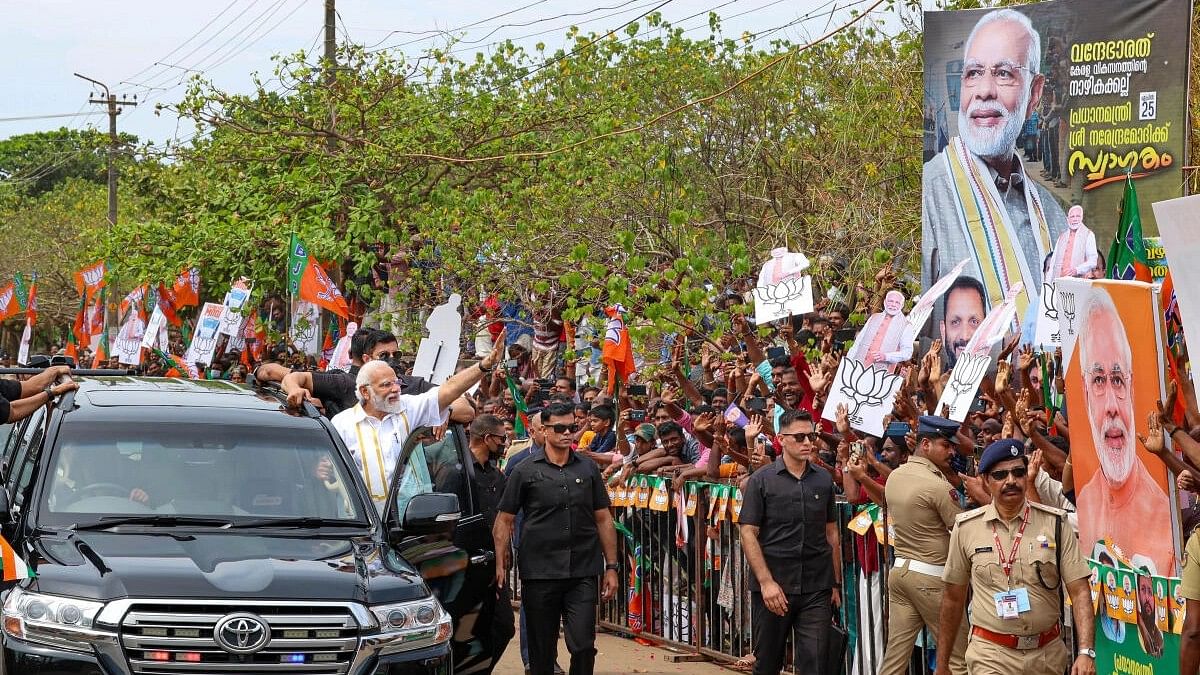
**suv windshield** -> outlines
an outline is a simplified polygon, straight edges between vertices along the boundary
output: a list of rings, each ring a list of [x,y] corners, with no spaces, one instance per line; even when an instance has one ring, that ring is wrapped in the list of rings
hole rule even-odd
[[[40,522],[45,525],[92,524],[111,516],[166,514],[177,516],[220,517],[233,522],[299,518],[365,521],[362,506],[349,487],[350,480],[328,437],[319,430],[220,424],[90,422],[85,425],[64,425],[59,440],[49,487],[42,495]]]

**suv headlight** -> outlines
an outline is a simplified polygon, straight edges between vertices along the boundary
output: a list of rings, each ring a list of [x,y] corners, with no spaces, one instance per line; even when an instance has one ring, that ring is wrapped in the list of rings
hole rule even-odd
[[[13,637],[79,651],[98,634],[93,628],[93,621],[103,607],[102,603],[37,593],[15,588],[10,591],[3,605],[2,615],[3,631]]]
[[[434,597],[401,603],[369,606],[378,626],[380,636],[386,639],[389,643],[382,653],[408,650],[408,643],[419,641],[435,644],[443,642],[450,638],[452,630],[451,617]]]

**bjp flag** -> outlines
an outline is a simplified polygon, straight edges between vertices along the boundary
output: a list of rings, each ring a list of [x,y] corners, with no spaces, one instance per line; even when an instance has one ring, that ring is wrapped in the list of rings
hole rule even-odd
[[[91,264],[75,272],[73,276],[77,291],[82,297],[90,299],[95,292],[106,285],[106,274],[107,270],[105,261],[102,260]]]
[[[200,278],[198,268],[194,267],[182,272],[177,278],[172,288],[176,307],[180,308],[199,305]]]
[[[620,305],[606,307],[605,312],[609,318],[606,327],[605,337],[601,355],[601,359],[607,367],[608,375],[608,393],[612,393],[617,382],[624,383],[635,370],[635,364],[628,330],[622,318],[624,308]]]
[[[37,275],[36,272],[32,275],[29,286],[28,297],[26,308],[27,323],[30,329],[36,324],[38,315],[37,286]]]
[[[292,296],[318,305],[344,318],[348,318],[350,313],[348,304],[330,277],[307,250],[296,234],[291,236],[288,266],[289,289]]]
[[[0,320],[5,320],[19,313],[21,310],[20,304],[17,297],[15,284],[11,283],[0,289]]]
[[[129,292],[121,302],[119,308],[119,318],[122,323],[127,319],[131,310],[135,310],[142,322],[148,321],[148,313],[144,305],[144,300],[149,288],[147,284],[142,284]]]
[[[1106,260],[1108,265],[1107,276],[1110,279],[1151,282],[1153,278],[1150,270],[1148,257],[1145,245],[1136,189],[1131,176],[1127,176],[1125,189],[1120,208],[1120,216],[1118,226]]]
[[[102,331],[95,351],[93,357],[92,368],[102,368],[109,358],[109,340],[107,331]]]
[[[164,316],[171,325],[178,327],[182,326],[182,320],[178,315],[177,311],[180,306],[177,299],[173,288],[168,288],[163,284],[159,283],[158,290],[156,297],[156,301],[157,305],[161,310]]]

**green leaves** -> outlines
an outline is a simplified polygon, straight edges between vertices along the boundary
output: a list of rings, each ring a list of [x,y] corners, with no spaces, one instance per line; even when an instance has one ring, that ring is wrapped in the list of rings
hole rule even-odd
[[[578,318],[616,301],[628,306],[641,334],[669,332],[714,315],[713,301],[735,280],[753,275],[775,245],[842,262],[856,279],[869,280],[876,250],[897,251],[896,265],[916,270],[920,152],[920,39],[913,29],[894,34],[884,13],[872,31],[846,31],[720,97],[669,114],[683,102],[711,97],[793,46],[722,34],[718,15],[708,14],[710,35],[696,35],[653,14],[612,34],[571,28],[562,39],[527,50],[510,41],[482,55],[452,43],[414,58],[343,45],[335,81],[327,84],[316,58],[296,55],[279,56],[273,76],[289,88],[234,95],[197,80],[178,108],[211,133],[164,164],[148,160],[127,168],[121,181],[134,192],[124,201],[140,209],[88,252],[109,251],[130,278],[160,278],[177,270],[183,257],[198,264],[215,286],[245,274],[264,292],[282,288],[284,244],[292,231],[300,233],[319,259],[337,262],[344,288],[369,288],[377,242],[405,261],[392,275],[401,301],[429,306],[449,287],[474,300],[482,291],[514,299],[552,296]],[[331,151],[327,135],[333,111],[337,138]]]

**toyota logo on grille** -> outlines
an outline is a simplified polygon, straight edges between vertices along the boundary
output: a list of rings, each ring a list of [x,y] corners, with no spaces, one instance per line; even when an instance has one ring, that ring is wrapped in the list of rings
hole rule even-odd
[[[264,648],[270,640],[270,629],[264,620],[252,614],[246,613],[236,613],[225,616],[217,622],[214,628],[214,639],[218,646],[228,652],[236,654],[252,654]]]

